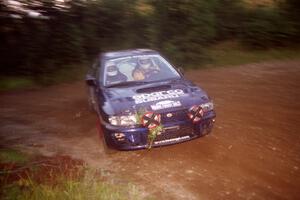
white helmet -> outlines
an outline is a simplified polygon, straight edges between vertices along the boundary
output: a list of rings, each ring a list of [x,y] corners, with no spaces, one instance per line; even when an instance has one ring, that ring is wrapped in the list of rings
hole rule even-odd
[[[138,62],[141,67],[145,69],[147,69],[151,66],[151,62],[150,58],[146,57],[142,57],[138,59]]]
[[[118,69],[114,62],[108,61],[110,62],[106,63],[107,73],[108,76],[116,76],[118,73]]]

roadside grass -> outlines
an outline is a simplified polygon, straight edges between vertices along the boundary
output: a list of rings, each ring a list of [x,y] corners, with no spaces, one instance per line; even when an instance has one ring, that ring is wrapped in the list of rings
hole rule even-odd
[[[0,79],[0,91],[6,91],[20,89],[29,89],[37,86],[33,79],[31,77],[19,76],[13,76],[5,77],[1,76]]]
[[[86,174],[82,180],[69,180],[65,178],[62,179],[59,184],[55,185],[49,185],[41,183],[38,183],[30,179],[30,177],[23,178],[18,181],[11,184],[5,187],[3,191],[3,198],[8,200],[12,199],[17,200],[39,200],[43,199],[52,200],[113,200],[125,200],[129,199],[134,200],[142,199],[141,195],[135,186],[131,184],[121,186],[97,180],[93,177],[89,177],[94,173],[90,172],[86,172]]]
[[[100,200],[125,200],[130,199],[132,200],[145,199],[143,194],[138,189],[135,185],[124,181],[120,182],[106,172],[100,169],[92,169],[85,165],[85,163],[79,160],[75,160],[67,156],[44,157],[40,156],[30,157],[18,151],[9,149],[2,149],[0,156],[0,199],[11,200],[39,200],[43,199],[52,200]]]
[[[237,42],[233,41],[229,41],[212,46],[208,50],[208,55],[210,59],[209,63],[208,63],[203,66],[204,68],[215,67],[233,66],[252,63],[256,63],[268,61],[281,60],[287,60],[300,59],[300,48],[281,48],[262,50],[250,50],[245,48]]]
[[[8,163],[23,164],[29,161],[30,157],[30,156],[27,155],[13,149],[0,149],[0,163]]]
[[[83,65],[72,65],[54,72],[48,73],[44,73],[37,76],[0,76],[0,92],[23,89],[34,89],[39,88],[42,86],[47,86],[56,84],[61,83],[65,83],[72,82],[80,80],[84,80],[84,76],[87,71],[87,67]]]
[[[81,65],[68,65],[66,67],[51,73],[40,75],[35,79],[37,84],[43,85],[48,86],[46,85],[51,85],[61,83],[65,83],[72,82],[80,80],[84,80],[84,77],[87,71],[87,66]]]

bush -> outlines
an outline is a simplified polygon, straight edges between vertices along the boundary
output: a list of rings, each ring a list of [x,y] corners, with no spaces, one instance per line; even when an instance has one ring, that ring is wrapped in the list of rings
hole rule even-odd
[[[244,20],[241,29],[241,37],[242,43],[249,47],[254,48],[264,48],[282,46],[286,45],[288,40],[292,33],[292,28],[288,22],[283,16],[279,14],[278,10],[274,8],[270,8],[258,7],[260,8],[252,9],[247,11],[244,16]]]
[[[216,16],[216,25],[215,23],[216,31],[216,39],[219,41],[231,39],[233,39],[239,36],[241,31],[242,20],[245,9],[241,1],[242,0],[219,0],[217,4],[215,12]]]
[[[159,50],[177,64],[181,65],[185,64],[196,65],[207,60],[206,48],[212,43],[240,39],[247,47],[264,49],[271,47],[286,46],[292,44],[299,44],[300,40],[300,5],[299,0],[280,0],[278,6],[274,3],[268,7],[250,7],[245,4],[243,0],[147,0],[121,0],[83,1],[79,0],[65,1],[66,7],[57,9],[55,0],[44,0],[37,4],[33,1],[25,1],[22,5],[23,9],[41,12],[43,17],[39,18],[29,17],[26,12],[18,14],[5,3],[0,2],[0,38],[1,42],[0,49],[0,70],[3,75],[40,77],[44,79],[46,75],[55,76],[58,71],[68,70],[67,66],[83,65],[101,51],[115,50],[131,48],[151,48]],[[47,79],[37,82],[52,82]]]

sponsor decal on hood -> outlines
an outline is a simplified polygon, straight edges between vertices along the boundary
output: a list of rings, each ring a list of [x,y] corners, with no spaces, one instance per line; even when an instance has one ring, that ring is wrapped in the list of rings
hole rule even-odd
[[[176,107],[180,107],[182,105],[180,101],[176,101],[166,100],[165,101],[161,101],[153,105],[151,105],[151,109],[155,111],[158,110],[170,108]]]
[[[182,96],[185,94],[183,90],[180,89],[176,89],[174,90],[160,91],[156,92],[140,94],[139,95],[135,95],[131,98],[133,98],[135,102],[135,104],[139,104],[149,102],[160,100],[169,99],[177,98]]]

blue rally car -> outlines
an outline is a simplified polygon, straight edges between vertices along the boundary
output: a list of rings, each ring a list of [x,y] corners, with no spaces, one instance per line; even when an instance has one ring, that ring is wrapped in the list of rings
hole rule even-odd
[[[207,93],[190,81],[185,79],[182,69],[174,67],[156,51],[148,49],[134,49],[121,51],[107,52],[99,55],[86,76],[86,81],[89,91],[89,103],[92,109],[96,111],[99,117],[101,132],[102,132],[107,146],[113,148],[121,150],[127,150],[140,149],[149,147],[149,133],[157,127],[161,127],[158,133],[151,143],[153,147],[178,143],[190,140],[208,134],[212,129],[216,115],[214,109],[213,103]]]

